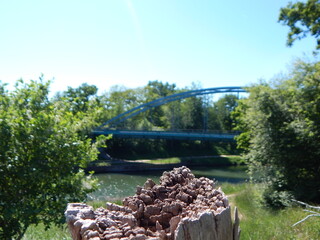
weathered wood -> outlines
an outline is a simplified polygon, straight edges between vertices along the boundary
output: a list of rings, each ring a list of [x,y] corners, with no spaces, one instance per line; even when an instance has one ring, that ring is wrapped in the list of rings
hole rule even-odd
[[[317,210],[319,212],[317,212],[310,210],[305,209],[305,210],[303,211],[308,212],[313,214],[310,214],[301,220],[292,225],[292,227],[294,227],[299,224],[305,221],[311,217],[320,217],[320,212],[319,214],[320,208],[320,207],[316,206],[313,206],[303,202],[295,200],[296,199],[292,199],[292,201],[302,205],[306,207],[307,208],[309,208]]]
[[[213,181],[206,178],[195,178],[189,169],[185,167],[177,168],[170,172],[164,172],[159,185],[155,184],[151,179],[147,180],[143,187],[138,187],[135,196],[128,197],[123,200],[124,207],[111,203],[107,203],[106,209],[102,208],[93,211],[92,207],[82,204],[69,204],[65,213],[72,236],[72,240],[96,240],[107,239],[160,240],[238,240],[240,233],[238,213],[235,207],[235,219],[233,224],[231,217],[231,213],[229,203],[227,198],[220,188],[216,189]]]
[[[183,220],[179,224],[177,229],[175,233],[175,240],[232,240],[233,236],[232,223],[230,215],[230,206],[220,213],[221,214],[214,215],[214,212],[208,211],[201,213],[199,217],[194,219],[190,218],[181,219]]]
[[[241,230],[239,225],[240,223],[238,212],[238,210],[236,206],[234,209],[234,217],[233,232],[233,240],[239,240],[240,238],[240,234]]]

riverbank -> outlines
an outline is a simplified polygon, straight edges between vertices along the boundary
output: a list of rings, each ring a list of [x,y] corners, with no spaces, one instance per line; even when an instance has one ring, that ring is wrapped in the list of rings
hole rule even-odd
[[[140,172],[145,171],[170,170],[176,167],[186,166],[189,167],[201,167],[205,166],[214,167],[218,167],[233,166],[244,165],[244,161],[241,156],[235,155],[217,155],[215,156],[203,156],[181,157],[162,158],[152,159],[127,160],[121,159],[113,159],[109,160],[97,161],[88,166],[86,170],[88,172],[93,171],[96,173],[119,172]]]

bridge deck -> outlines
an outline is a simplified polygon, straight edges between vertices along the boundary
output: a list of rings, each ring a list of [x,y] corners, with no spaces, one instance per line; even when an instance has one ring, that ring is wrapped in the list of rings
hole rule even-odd
[[[234,141],[234,137],[239,134],[233,133],[209,133],[185,132],[151,131],[147,131],[125,130],[114,130],[106,129],[104,130],[99,130],[93,131],[93,135],[108,135],[112,134],[114,137],[129,138],[134,138],[157,139],[168,139],[191,140],[209,140],[214,141],[212,140],[221,141]]]

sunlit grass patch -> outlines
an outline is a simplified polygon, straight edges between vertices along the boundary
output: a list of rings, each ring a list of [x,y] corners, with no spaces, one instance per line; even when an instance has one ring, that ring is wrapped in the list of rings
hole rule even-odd
[[[239,194],[241,192],[245,190],[248,183],[241,183],[237,184],[231,183],[225,182],[227,183],[218,184],[218,186],[220,186],[225,194],[235,196],[235,194]]]
[[[320,223],[319,218],[311,218],[295,227],[292,227],[293,224],[302,219],[307,215],[301,207],[293,207],[275,211],[264,206],[262,202],[262,195],[263,185],[246,183],[244,184],[222,184],[222,190],[228,195],[230,195],[229,199],[232,206],[237,206],[240,215],[241,239],[269,239],[300,239],[298,240],[320,239]]]
[[[158,159],[150,160],[146,160],[145,163],[154,164],[176,164],[181,163],[181,159],[177,157],[173,157],[171,158],[166,158]]]
[[[45,228],[43,224],[38,224],[40,225],[31,225],[27,230],[22,240],[49,240],[72,240],[71,235],[65,223],[63,226],[59,226],[53,225],[47,230],[45,230]]]

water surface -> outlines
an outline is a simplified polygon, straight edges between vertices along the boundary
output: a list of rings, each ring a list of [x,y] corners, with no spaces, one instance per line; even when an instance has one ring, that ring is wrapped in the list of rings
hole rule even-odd
[[[159,179],[163,172],[164,171],[145,171],[147,172],[125,173],[113,173],[97,174],[95,175],[99,180],[100,185],[97,191],[89,195],[89,199],[96,201],[110,201],[121,200],[125,197],[134,195],[136,190],[136,186],[142,186],[148,178],[151,178],[154,182],[159,183]],[[195,167],[191,168],[193,174],[197,177],[205,176],[211,179],[215,179],[218,184],[223,182],[238,183],[246,181],[248,177],[245,171],[245,167]]]

